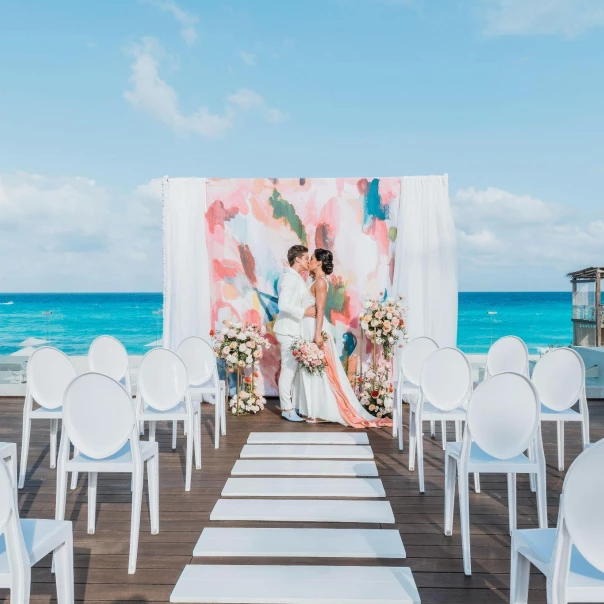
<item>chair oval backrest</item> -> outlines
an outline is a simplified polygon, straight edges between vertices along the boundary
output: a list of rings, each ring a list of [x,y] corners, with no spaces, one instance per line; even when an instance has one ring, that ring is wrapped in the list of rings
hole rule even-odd
[[[124,378],[129,368],[127,351],[121,342],[112,336],[98,336],[92,343],[89,349],[88,356],[89,367],[90,371],[100,373],[108,376],[118,381]]]
[[[495,342],[491,347],[488,353],[486,365],[489,377],[506,372],[513,372],[528,376],[528,350],[526,345],[523,340],[515,336],[505,336]]]
[[[70,359],[61,351],[52,347],[42,347],[35,350],[27,363],[27,381],[29,390],[35,401],[40,405],[48,409],[55,409],[61,406],[66,388],[72,380],[76,377],[77,373]]]
[[[588,562],[604,573],[604,517],[603,511],[604,503],[604,440],[600,441],[583,451],[575,460],[569,469],[564,482],[562,503],[564,520],[573,543]]]
[[[63,403],[63,423],[70,441],[82,454],[95,459],[106,458],[120,450],[129,439],[136,423],[136,419],[131,399],[122,385],[108,376],[98,373],[85,373],[74,379],[66,390]]]
[[[585,384],[585,368],[583,360],[577,352],[569,348],[560,348],[549,352],[542,356],[536,364],[533,371],[532,379],[538,391],[541,403],[552,410],[563,411],[573,406],[579,399]]]
[[[148,352],[143,358],[139,367],[138,386],[145,403],[156,410],[165,411],[174,407],[184,398],[188,387],[187,371],[184,363],[176,353],[168,349],[157,348]]]
[[[472,438],[487,454],[499,459],[510,459],[520,454],[528,448],[534,437],[540,421],[540,406],[536,389],[529,379],[517,373],[506,372],[491,377],[479,384],[472,394],[468,408],[466,419]]]
[[[189,384],[195,386],[199,386],[207,383],[213,376],[216,370],[216,356],[211,344],[202,338],[195,336],[191,336],[182,341],[177,350],[177,354],[183,361],[186,366]]]
[[[434,351],[438,350],[438,345],[432,338],[421,336],[410,341],[403,349],[401,357],[401,369],[406,380],[416,385],[420,385],[421,374],[422,368],[425,361]]]
[[[458,349],[451,347],[445,347],[434,351],[424,362],[421,372],[420,387],[425,400],[442,410],[451,410],[467,402],[472,384],[472,369],[467,357]]]

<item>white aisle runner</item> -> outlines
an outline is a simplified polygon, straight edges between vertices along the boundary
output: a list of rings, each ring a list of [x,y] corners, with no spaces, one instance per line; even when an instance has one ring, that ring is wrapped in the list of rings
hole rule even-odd
[[[251,433],[240,457],[260,457],[264,459],[243,459],[236,462],[231,474],[247,478],[229,478],[222,494],[228,498],[218,500],[209,520],[288,522],[310,522],[388,524],[395,522],[390,503],[381,498],[385,495],[381,481],[375,478],[377,471],[374,461],[351,461],[355,459],[373,460],[373,453],[365,433]],[[171,595],[170,602],[315,604],[319,602],[349,604],[420,604],[420,599],[410,569],[405,567],[346,566],[214,565],[195,564],[185,568]],[[212,527],[204,529],[192,555],[202,557],[347,558],[404,558],[406,554],[398,531],[393,529],[245,528]],[[284,499],[288,497],[305,497],[301,499]]]

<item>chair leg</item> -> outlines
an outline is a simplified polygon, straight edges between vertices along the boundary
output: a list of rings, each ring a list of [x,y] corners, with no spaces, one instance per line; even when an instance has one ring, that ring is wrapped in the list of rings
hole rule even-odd
[[[140,526],[140,522],[142,498],[143,479],[141,470],[134,470],[133,475],[132,508],[129,558],[128,571],[129,574],[134,574],[136,570]]]
[[[445,506],[444,529],[444,534],[447,536],[452,536],[455,496],[455,488],[457,477],[457,462],[452,456],[448,455],[445,461]]]
[[[139,424],[139,431],[140,435],[144,435],[145,431],[145,425],[144,421],[140,421]]]
[[[543,529],[548,528],[547,509],[547,500],[546,481],[545,466],[537,473],[537,498],[538,514],[539,528]]]
[[[194,436],[195,458],[196,469],[201,469],[202,465],[202,459],[201,436],[201,410],[199,414],[194,414]]]
[[[446,449],[447,438],[446,425],[446,421],[441,421],[441,432],[442,446],[444,452]]]
[[[459,420],[455,422],[455,438],[456,442],[461,442],[462,438],[462,422],[463,421]]]
[[[89,472],[88,475],[88,534],[95,534],[96,499],[97,497],[97,484],[98,472]]]
[[[190,491],[191,487],[193,448],[194,445],[193,440],[193,432],[190,428],[187,433],[186,440],[186,468],[185,487],[185,491]]]
[[[226,389],[222,392],[221,399],[221,432],[222,436],[226,436],[226,409],[227,405],[226,400]]]
[[[398,407],[395,402],[393,405],[392,414],[392,438],[396,438],[398,434]]]
[[[73,490],[77,488],[78,480],[78,472],[72,472],[71,480],[70,489]],[[78,455],[79,453],[78,449],[74,446],[74,456]]]
[[[158,456],[153,455],[147,462],[147,478],[148,484],[149,506],[151,530],[151,534],[155,535],[159,533],[159,469]]]
[[[531,473],[530,475],[529,473],[529,480],[530,488],[531,492],[536,492],[536,485],[535,474]],[[528,449],[528,458],[532,461],[536,460],[535,459],[534,453],[532,444],[530,445]]]
[[[215,396],[215,430],[214,428],[215,434],[214,445],[215,449],[219,449],[219,443],[221,431],[221,416],[222,412],[220,398],[219,396]]]
[[[29,450],[31,427],[31,421],[28,414],[25,411],[23,421],[23,432],[21,448],[20,470],[18,482],[18,488],[22,489],[24,486],[27,470],[28,450]]]
[[[512,534],[512,531],[516,529],[517,520],[517,500],[516,477],[515,473],[507,473],[508,493],[509,522],[510,534]]]
[[[172,450],[176,450],[177,442],[177,429],[178,423],[175,419],[172,423]],[[187,430],[187,426],[185,424],[185,431]]]
[[[64,543],[54,550],[53,561],[55,569],[55,575],[57,595],[57,604],[74,604],[74,581],[73,558],[73,538],[71,529]]]
[[[55,518],[58,520],[65,520],[65,515],[66,499],[67,489],[68,473],[59,466],[57,473],[56,498]]]
[[[398,442],[399,450],[402,451],[404,450],[403,431],[403,409],[402,400],[397,401],[398,412],[397,416],[398,428]]]
[[[480,494],[481,492],[480,476],[478,472],[473,474],[474,484],[474,489],[475,493]]]
[[[589,419],[588,415],[584,413],[582,419],[582,441],[584,449],[590,443],[589,430]]]
[[[432,420],[430,422],[430,433],[432,438],[435,438],[435,422],[436,421]]]
[[[412,407],[410,405],[409,422],[409,470],[414,472],[415,466],[416,443],[418,436],[416,433],[415,417],[414,419],[415,414]],[[421,432],[419,436],[421,438]]]
[[[419,487],[420,493],[425,493],[424,467],[423,438],[421,420],[420,416],[417,412],[415,415],[416,432],[417,436],[417,457],[418,469]]]
[[[528,600],[530,573],[530,562],[523,555],[518,552],[512,538],[512,550],[510,576],[510,604],[527,604]]]
[[[50,469],[56,469],[57,445],[58,419],[51,419],[50,422]]]
[[[557,434],[558,456],[558,471],[564,471],[564,450],[565,446],[564,437],[564,422],[558,420],[557,425]]]
[[[468,474],[464,469],[462,472],[458,464],[458,483],[459,497],[462,544],[464,575],[471,576],[471,560],[470,537],[469,498],[469,493]]]

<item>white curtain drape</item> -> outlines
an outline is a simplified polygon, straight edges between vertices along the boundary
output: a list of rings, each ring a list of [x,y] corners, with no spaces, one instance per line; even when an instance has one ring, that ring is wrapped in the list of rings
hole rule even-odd
[[[408,309],[407,320],[407,329],[409,340],[422,335],[431,337],[441,346],[456,346],[457,332],[458,289],[455,228],[448,193],[448,175],[439,176],[401,177],[401,197],[397,222],[398,229],[393,290],[395,295],[403,295]]]
[[[170,179],[166,177],[162,182],[164,222],[164,314],[163,329],[164,347],[175,350],[183,339],[193,335],[208,338],[210,321],[209,261],[206,240],[205,215],[207,178],[186,178]]]

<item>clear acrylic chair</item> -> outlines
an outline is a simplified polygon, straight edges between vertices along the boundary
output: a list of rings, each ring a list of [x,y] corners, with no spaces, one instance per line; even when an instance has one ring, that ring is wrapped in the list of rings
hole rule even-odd
[[[403,420],[402,403],[406,401],[410,406],[416,404],[419,394],[419,386],[422,366],[426,358],[439,348],[437,343],[430,338],[424,336],[413,339],[402,348],[399,376],[395,388],[395,399],[393,425],[397,425],[396,432],[398,434],[399,450],[403,450],[404,446],[403,439]],[[434,434],[433,425],[430,431]]]
[[[513,531],[512,544],[510,590],[510,604],[526,604],[528,600],[530,569],[531,564],[547,577],[547,604],[560,604],[586,602],[604,602],[604,492],[604,439],[584,450],[571,465],[566,476],[560,501],[557,529],[526,529]]]
[[[15,485],[5,461],[0,460],[0,588],[10,589],[10,604],[29,604],[31,585],[31,567],[47,555],[53,552],[53,563],[56,582],[57,604],[74,604],[73,547],[72,522],[31,519],[20,519],[14,495]]]
[[[416,451],[418,459],[419,491],[423,494],[424,488],[423,421],[455,421],[456,441],[461,441],[462,422],[465,421],[467,404],[472,391],[472,368],[467,358],[459,349],[446,347],[437,350],[427,357],[422,367],[420,381],[420,390],[417,404],[410,407],[409,470],[414,470]]]
[[[201,468],[201,417],[199,405],[194,406],[191,400],[187,370],[183,361],[176,353],[168,349],[157,348],[148,352],[141,361],[138,379],[136,408],[139,421],[149,422],[149,441],[155,441],[156,422],[161,421],[184,422],[186,434],[186,465],[185,490],[189,492],[191,485],[193,455],[195,455],[196,467]],[[177,447],[173,436],[172,449]]]
[[[23,417],[23,428],[19,482],[19,489],[24,487],[27,470],[27,466],[32,420],[43,420],[50,421],[50,468],[56,468],[58,422],[62,416],[62,402],[64,393],[68,385],[76,376],[76,371],[68,357],[56,348],[50,347],[42,347],[35,350],[29,360],[27,367],[27,384]],[[40,405],[34,410],[34,403]]]
[[[215,448],[219,447],[220,434],[226,435],[226,382],[219,379],[216,356],[212,345],[201,337],[191,336],[182,341],[178,348],[177,353],[186,366],[191,395],[195,406],[198,396],[200,403],[204,395],[213,396],[215,407]]]
[[[109,377],[98,373],[86,373],[74,379],[65,392],[63,407],[63,425],[57,472],[56,511],[56,520],[63,520],[65,515],[68,471],[88,473],[88,534],[95,534],[97,481],[98,473],[127,473],[132,475],[132,509],[128,573],[133,574],[136,570],[143,486],[144,463],[147,464],[151,534],[159,533],[159,459],[157,443],[140,441],[138,426],[131,398],[122,385]],[[73,457],[69,459],[70,443],[77,449]]]
[[[514,372],[529,377],[529,360],[528,349],[523,340],[515,336],[504,336],[498,340],[491,346],[487,355],[484,376],[485,381],[489,377],[506,372]]]
[[[468,475],[472,473],[507,473],[509,520],[511,532],[516,528],[516,473],[537,474],[537,508],[540,528],[547,528],[546,468],[541,435],[539,398],[536,389],[529,379],[519,374],[510,372],[496,375],[478,385],[470,398],[462,443],[448,443],[446,450],[445,473],[445,501],[444,534],[452,536],[456,478],[458,482],[464,573],[471,576],[470,529]],[[533,451],[532,460],[523,453],[528,449]]]
[[[547,353],[541,357],[534,367],[532,379],[538,391],[541,403],[541,421],[554,421],[557,425],[558,470],[564,471],[564,422],[581,422],[583,449],[589,444],[589,413],[586,394],[585,381],[585,367],[582,357],[574,350],[570,348],[559,348]],[[571,409],[578,401],[579,411]]]

